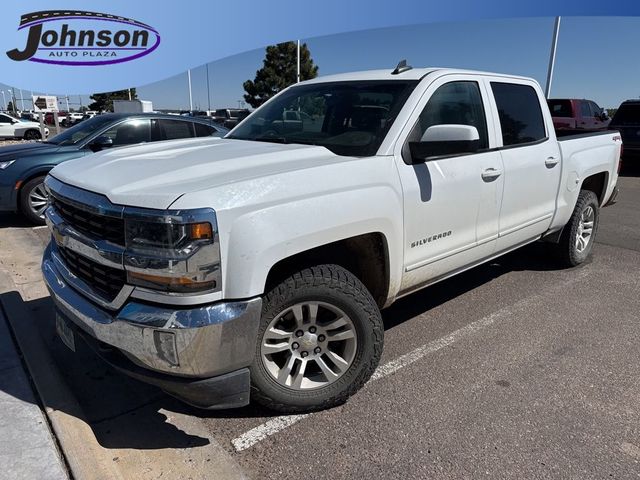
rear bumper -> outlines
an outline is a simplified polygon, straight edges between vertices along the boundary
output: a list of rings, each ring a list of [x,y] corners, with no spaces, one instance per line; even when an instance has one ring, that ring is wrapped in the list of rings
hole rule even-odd
[[[43,276],[59,315],[108,362],[118,369],[139,380],[156,385],[186,402],[202,408],[226,408],[246,405],[249,400],[249,373],[247,368],[253,360],[262,303],[260,298],[236,302],[225,302],[180,309],[129,301],[119,311],[111,311],[98,306],[76,291],[58,270],[53,259],[50,245],[45,252],[42,265]]]

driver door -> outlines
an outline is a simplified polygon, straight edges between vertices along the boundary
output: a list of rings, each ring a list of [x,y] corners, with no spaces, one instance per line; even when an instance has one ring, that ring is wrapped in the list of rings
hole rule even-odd
[[[466,267],[494,253],[499,226],[498,222],[504,181],[502,159],[499,152],[490,150],[496,146],[495,130],[492,117],[487,115],[485,105],[489,105],[485,84],[474,78],[463,75],[441,77],[428,87],[406,128],[410,129],[402,148],[402,158],[398,165],[404,196],[405,227],[404,266],[401,295]],[[475,127],[479,135],[479,151],[472,153],[464,153],[428,158],[423,163],[411,164],[408,142],[421,139],[426,129],[435,125],[466,125]]]

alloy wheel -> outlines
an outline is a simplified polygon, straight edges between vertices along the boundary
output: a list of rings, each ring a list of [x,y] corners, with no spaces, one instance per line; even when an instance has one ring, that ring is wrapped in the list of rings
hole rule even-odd
[[[289,307],[274,317],[263,334],[260,351],[263,365],[269,374],[279,385],[296,390],[306,390],[323,387],[336,381],[347,371],[353,362],[357,348],[357,334],[353,321],[340,309],[328,303],[316,301],[306,301]]]

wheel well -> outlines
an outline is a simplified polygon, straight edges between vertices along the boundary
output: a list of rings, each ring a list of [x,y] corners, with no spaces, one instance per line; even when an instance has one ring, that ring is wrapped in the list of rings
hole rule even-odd
[[[386,302],[389,282],[389,266],[386,241],[384,236],[380,233],[371,233],[345,239],[311,249],[294,255],[278,262],[270,269],[266,282],[265,291],[269,291],[279,283],[297,271],[311,266],[323,264],[337,264],[353,273],[367,288],[380,307]]]
[[[583,181],[581,188],[583,190],[587,190],[591,191],[595,193],[599,200],[600,205],[602,205],[606,191],[607,179],[608,175],[607,172],[600,172],[602,173],[595,174],[588,177]]]

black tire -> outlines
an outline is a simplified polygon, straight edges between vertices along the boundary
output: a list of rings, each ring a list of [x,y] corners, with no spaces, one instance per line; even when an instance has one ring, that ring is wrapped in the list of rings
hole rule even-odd
[[[579,194],[576,205],[572,214],[571,218],[564,228],[559,242],[556,246],[558,259],[563,266],[568,267],[574,267],[584,262],[588,257],[592,250],[598,228],[599,216],[599,202],[598,198],[594,192],[586,190],[582,190]],[[583,250],[578,249],[577,240],[583,215],[590,208],[594,211],[593,224],[591,234]]]
[[[21,213],[32,223],[36,225],[45,225],[45,220],[38,211],[34,209],[33,205],[30,201],[30,196],[39,192],[40,191],[44,191],[43,188],[45,176],[40,176],[30,180],[23,185],[20,191],[19,198],[19,204]]]
[[[28,129],[24,134],[23,138],[26,140],[37,140],[41,139],[41,134],[38,130],[32,129]]]
[[[378,364],[383,348],[384,330],[380,311],[368,290],[353,274],[338,265],[320,265],[299,271],[283,281],[265,295],[254,361],[250,368],[252,386],[251,395],[254,400],[271,409],[288,413],[297,413],[324,409],[341,404],[362,387],[371,376]],[[337,380],[319,388],[298,390],[281,385],[267,370],[262,359],[261,347],[266,329],[275,318],[290,306],[306,301],[330,304],[345,313],[352,322],[357,340],[354,356],[349,367]]]

